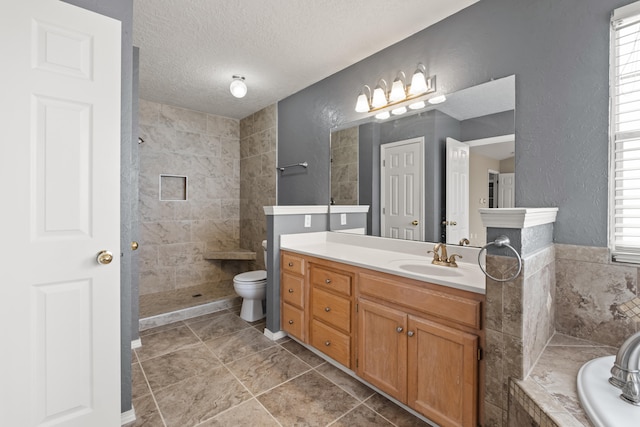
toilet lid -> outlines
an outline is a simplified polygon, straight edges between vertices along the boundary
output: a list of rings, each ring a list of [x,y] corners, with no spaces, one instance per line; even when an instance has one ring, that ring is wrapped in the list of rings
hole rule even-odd
[[[266,270],[258,270],[256,271],[251,271],[239,274],[234,277],[234,281],[241,282],[254,282],[259,281],[266,280],[267,276]]]

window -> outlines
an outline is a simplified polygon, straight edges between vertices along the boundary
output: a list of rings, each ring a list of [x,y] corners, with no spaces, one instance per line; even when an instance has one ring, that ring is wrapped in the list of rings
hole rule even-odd
[[[640,263],[640,1],[614,10],[611,23],[611,52],[610,95],[611,99],[610,138],[610,246],[614,261]]]

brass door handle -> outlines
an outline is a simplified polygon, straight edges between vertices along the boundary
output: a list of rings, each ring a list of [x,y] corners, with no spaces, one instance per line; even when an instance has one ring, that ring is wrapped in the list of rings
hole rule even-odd
[[[418,220],[414,220],[410,223],[415,226],[419,225],[419,224]]]
[[[113,259],[113,254],[110,252],[106,250],[101,250],[97,255],[97,261],[99,264],[106,265],[111,263]]]
[[[131,250],[134,251],[138,249],[139,245],[137,241],[132,241],[131,244]]]
[[[453,221],[452,220],[449,224],[449,225],[454,226],[458,225],[457,224],[457,222]]]

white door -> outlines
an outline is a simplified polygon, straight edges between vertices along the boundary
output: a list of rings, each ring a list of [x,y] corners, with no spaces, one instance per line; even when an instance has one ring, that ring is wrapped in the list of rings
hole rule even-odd
[[[469,145],[451,138],[446,138],[446,244],[458,244],[461,239],[465,238],[469,238]]]
[[[381,145],[381,237],[388,237],[424,241],[424,137],[385,144]]]
[[[0,55],[3,59],[0,104],[3,131],[0,143],[0,178],[3,182],[0,263],[0,317],[2,350],[0,354],[0,426],[112,427],[120,424],[120,296],[119,197],[120,175],[120,22],[56,0],[22,0],[13,2],[0,13]],[[101,249],[113,252],[113,261],[107,265],[98,264],[96,257]]]
[[[511,208],[515,207],[515,173],[499,173],[498,198],[498,208]]]

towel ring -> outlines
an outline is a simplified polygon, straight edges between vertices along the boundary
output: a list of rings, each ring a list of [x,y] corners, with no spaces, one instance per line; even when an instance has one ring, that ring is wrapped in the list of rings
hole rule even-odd
[[[495,281],[500,282],[505,282],[510,281],[518,277],[521,271],[522,267],[522,260],[517,250],[510,245],[510,239],[506,236],[502,235],[497,237],[494,241],[489,243],[482,247],[478,255],[478,263],[481,270],[486,276]],[[486,250],[490,246],[494,246],[498,248],[505,247],[509,248],[513,251],[517,258],[518,262],[518,269],[516,273],[512,277],[505,279],[499,279],[492,276],[482,267],[481,261],[481,257],[482,251]]]

